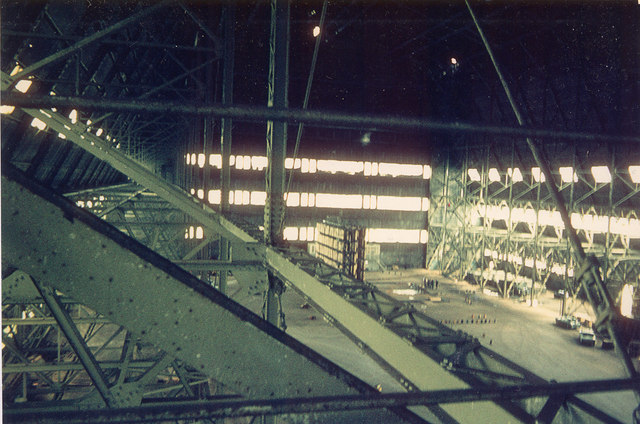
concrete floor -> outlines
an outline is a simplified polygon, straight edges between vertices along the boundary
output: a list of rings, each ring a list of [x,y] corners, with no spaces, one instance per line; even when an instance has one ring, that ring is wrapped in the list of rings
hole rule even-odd
[[[482,344],[543,378],[562,382],[626,377],[624,366],[614,351],[600,349],[599,344],[594,347],[585,347],[577,344],[578,331],[561,329],[555,325],[555,319],[561,311],[561,300],[553,298],[553,293],[542,294],[536,307],[532,307],[515,299],[503,299],[478,293],[478,286],[444,277],[436,272],[418,269],[410,270],[367,273],[366,280],[373,283],[381,290],[401,300],[410,301],[427,315],[446,322],[449,327],[462,330],[478,338]],[[394,392],[403,391],[400,384],[345,336],[322,319],[322,314],[311,308],[302,307],[306,302],[290,288],[283,295],[283,308],[286,315],[287,333],[291,335],[374,387],[380,385],[383,392]],[[585,400],[621,421],[631,423],[633,410],[639,405],[631,391],[625,391],[580,396]],[[408,288],[411,283],[419,284],[425,276],[439,281],[438,290],[432,290],[426,295],[411,296],[394,294],[394,290]],[[262,304],[262,296],[247,296],[238,292],[233,298],[259,315]],[[466,320],[479,317],[485,318],[492,322],[485,324],[466,324]],[[589,319],[588,304],[577,309],[576,314]],[[425,418],[438,422],[428,411]],[[474,298],[471,304],[465,302],[468,297]],[[442,300],[432,302],[431,298]],[[453,322],[463,320],[464,324]]]
[[[462,330],[479,339],[481,343],[519,365],[548,380],[554,379],[559,382],[619,378],[626,378],[626,369],[614,350],[601,350],[599,342],[595,347],[585,347],[577,344],[578,330],[566,330],[555,326],[555,318],[559,316],[561,309],[561,299],[555,299],[552,293],[541,294],[537,306],[532,307],[516,299],[504,299],[480,293],[476,285],[443,277],[440,273],[423,270],[408,270],[382,273],[367,273],[366,279],[382,290],[400,299],[414,301],[416,306],[429,316],[447,322],[449,327]],[[585,395],[580,397],[623,422],[632,422],[632,414],[638,403],[632,391]],[[431,290],[428,295],[404,296],[394,295],[394,289],[407,288],[410,283],[420,283],[424,277],[439,280],[438,290]],[[583,305],[575,311],[578,316],[592,319],[588,305]],[[465,323],[473,318],[476,323],[478,317],[485,318],[491,321],[487,324]],[[470,305],[465,299],[473,298]],[[432,297],[442,301],[430,301]]]

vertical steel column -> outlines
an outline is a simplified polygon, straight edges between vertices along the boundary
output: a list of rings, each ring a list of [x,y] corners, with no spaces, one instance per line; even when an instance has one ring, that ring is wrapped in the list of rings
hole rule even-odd
[[[570,243],[580,267],[579,278],[585,289],[585,293],[597,316],[595,327],[599,329],[606,329],[613,340],[630,377],[636,377],[638,373],[622,341],[620,331],[614,325],[613,321],[619,317],[609,293],[602,279],[597,259],[592,256],[587,256],[584,250],[575,230],[572,226],[570,217],[563,199],[555,183],[548,161],[543,152],[531,138],[527,137],[526,141],[538,166],[546,176],[546,185],[556,205],[563,222]],[[489,44],[470,5],[468,0],[464,0],[485,48],[489,56],[520,127],[525,124],[521,113],[512,95],[508,85],[500,69]],[[640,398],[640,390],[635,390],[636,398]]]
[[[536,214],[534,225],[533,252],[533,265],[531,277],[532,278],[531,293],[531,303],[533,307],[535,288],[535,283],[538,277],[537,263],[537,259],[538,253],[540,227],[539,223],[541,204],[541,187],[543,183],[541,179],[545,178],[541,170],[540,172],[540,179],[537,186],[536,193],[536,206],[535,210]]]
[[[448,241],[447,238],[447,219],[449,199],[449,177],[450,155],[450,151],[451,150],[447,149],[447,154],[445,164],[443,187],[443,206],[441,242],[441,248],[439,254],[439,267],[441,271],[445,271],[444,261],[445,255],[445,249]]]
[[[224,11],[224,55],[222,93],[222,104],[227,107],[233,103],[233,95],[235,44],[235,5],[233,2],[226,5]],[[220,209],[223,214],[228,212],[229,206],[230,174],[230,159],[232,143],[232,118],[223,118],[221,122],[221,155],[222,159],[221,168],[221,196]],[[220,250],[220,260],[227,261],[230,259],[230,244],[228,239],[222,237],[219,242]],[[219,289],[222,293],[226,293],[228,271],[222,269],[219,273]]]
[[[284,163],[286,154],[287,134],[287,121],[267,121],[267,136],[266,134],[268,166],[266,172],[266,200],[264,214],[264,240],[267,245],[280,245],[283,241],[283,226],[285,177],[286,177]],[[289,28],[289,20],[290,8],[288,0],[271,0],[270,64],[269,69],[268,94],[268,107],[278,109],[286,109],[288,105]],[[265,295],[265,304],[264,317],[271,323],[277,326],[279,318],[279,295],[281,291],[282,283],[269,271],[269,287]]]

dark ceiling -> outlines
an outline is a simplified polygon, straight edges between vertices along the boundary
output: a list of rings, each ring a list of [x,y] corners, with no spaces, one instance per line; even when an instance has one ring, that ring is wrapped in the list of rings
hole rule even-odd
[[[449,122],[457,121],[496,125],[517,126],[516,120],[464,1],[345,1],[329,3],[308,108],[351,114],[395,115]],[[472,7],[528,125],[550,129],[638,136],[640,125],[638,47],[640,43],[638,4],[633,1],[563,2],[526,2],[472,1]],[[28,95],[55,95],[110,100],[170,101],[186,104],[219,103],[221,99],[224,3],[220,2],[166,1],[146,16],[68,56],[36,70]],[[95,1],[3,1],[2,6],[2,71],[9,74],[18,62],[24,68],[157,3],[153,2]],[[121,175],[50,131],[40,131],[30,126],[31,118],[17,111],[2,118],[2,160],[14,162],[54,188],[69,190],[124,181]],[[128,154],[168,170],[190,142],[193,147],[194,116],[80,109],[80,120],[99,121],[104,131],[128,146]],[[234,104],[266,106],[269,51],[270,6],[268,2],[237,2],[235,38]],[[302,1],[292,3],[291,14],[289,107],[301,109],[314,49],[313,27],[320,22],[322,2]],[[373,132],[368,150],[429,157],[429,152],[448,142],[482,143],[487,139],[474,134]],[[360,141],[364,129],[307,128],[301,144],[301,152],[343,151],[347,154],[367,155]],[[265,124],[236,122],[233,149],[264,150]],[[290,129],[290,146],[294,145],[295,129]],[[69,114],[72,106],[59,112]]]

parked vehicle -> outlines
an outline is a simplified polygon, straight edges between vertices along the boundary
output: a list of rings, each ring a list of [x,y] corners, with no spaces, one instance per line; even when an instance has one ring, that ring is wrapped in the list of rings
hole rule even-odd
[[[590,346],[594,346],[596,341],[596,336],[594,332],[592,330],[588,329],[581,329],[579,333],[578,340],[578,341],[581,345]]]
[[[576,329],[580,327],[580,323],[576,317],[572,316],[561,316],[563,317],[556,318],[555,321],[556,325],[561,328],[570,329]]]
[[[568,297],[568,293],[563,289],[558,289],[554,294],[554,298],[561,299],[567,297]]]
[[[596,337],[601,343],[601,347],[603,350],[607,350],[614,349],[614,345],[613,341],[609,336],[608,331],[603,331],[605,332],[596,332]]]

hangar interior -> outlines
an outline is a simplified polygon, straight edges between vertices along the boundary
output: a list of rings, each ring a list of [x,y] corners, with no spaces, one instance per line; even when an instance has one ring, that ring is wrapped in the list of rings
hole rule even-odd
[[[481,1],[157,1],[2,1],[2,366],[3,418],[8,422],[416,422],[451,423],[506,422],[640,422],[638,362],[640,351],[640,141],[639,8],[634,1],[544,3]],[[532,369],[485,338],[435,312],[452,294],[436,291],[422,304],[368,278],[387,278],[423,296],[428,277],[505,304],[533,309],[559,294],[560,318],[586,309],[584,323],[614,347],[605,358],[620,364],[618,372],[591,379],[590,374],[565,377]],[[327,331],[334,346],[344,346],[347,362],[315,348],[318,334]],[[601,358],[573,346],[559,355],[580,358],[587,370]],[[359,362],[387,376],[394,383],[376,388]],[[529,342],[545,350],[546,336]],[[308,324],[309,310],[323,322]],[[488,324],[487,314],[470,318]]]

